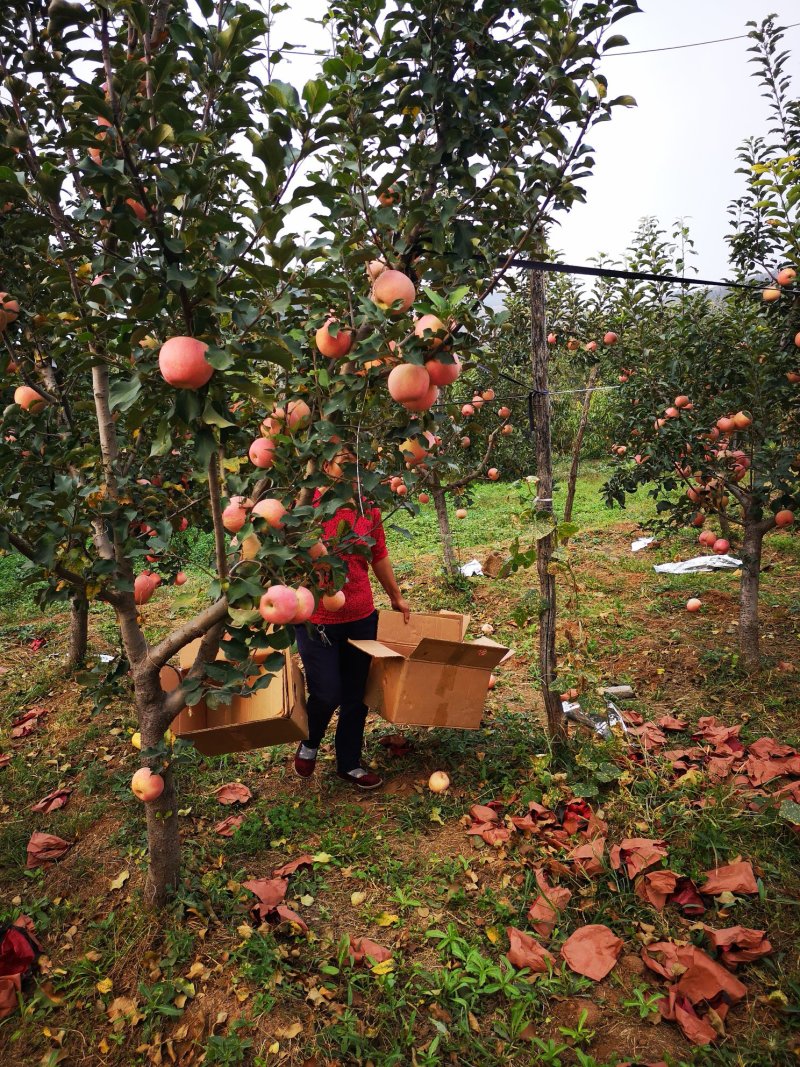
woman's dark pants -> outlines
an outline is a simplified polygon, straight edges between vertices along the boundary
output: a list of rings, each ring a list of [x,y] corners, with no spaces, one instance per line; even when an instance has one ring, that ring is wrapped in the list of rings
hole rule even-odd
[[[319,626],[311,624],[296,627],[297,643],[304,669],[308,691],[307,705],[309,729],[308,747],[318,748],[337,706],[339,713],[335,737],[337,771],[347,773],[360,766],[365,723],[368,711],[363,698],[372,657],[348,644],[349,639],[360,640],[375,639],[377,632],[377,611],[359,621]]]

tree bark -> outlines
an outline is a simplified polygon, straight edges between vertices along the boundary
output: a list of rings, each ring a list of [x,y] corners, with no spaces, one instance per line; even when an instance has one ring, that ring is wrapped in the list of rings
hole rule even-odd
[[[65,663],[65,667],[68,671],[72,671],[84,665],[88,646],[88,601],[82,593],[75,593],[71,600],[71,609],[67,657]]]
[[[552,514],[553,477],[548,372],[549,351],[546,338],[544,274],[534,270],[529,273],[531,325],[531,348],[533,391],[532,401],[536,452],[538,512]],[[556,744],[566,739],[566,727],[559,694],[556,690],[556,631],[557,607],[555,575],[549,570],[555,542],[554,536],[550,534],[537,542],[537,568],[540,591],[539,657],[542,692],[549,736]]]
[[[592,396],[599,369],[599,365],[594,365],[591,369],[587,380],[581,416],[575,440],[573,446],[571,466],[568,479],[567,495],[564,513],[564,522],[571,522],[582,444],[588,422]]]
[[[177,812],[177,800],[174,777],[171,766],[164,767],[164,757],[144,755],[145,751],[162,745],[164,734],[170,724],[170,717],[165,706],[165,695],[161,689],[158,672],[149,666],[133,670],[138,718],[142,742],[142,764],[164,778],[164,790],[157,799],[145,803],[149,864],[145,893],[148,902],[157,908],[163,907],[178,883],[180,871],[180,840]]]
[[[457,563],[454,552],[445,492],[437,476],[431,480],[431,493],[437,517],[440,539],[442,548],[444,569],[447,577],[454,577],[457,572]]]
[[[761,562],[764,530],[761,524],[746,522],[741,554],[743,563],[740,590],[739,635],[739,646],[741,662],[751,671],[758,672],[761,665],[758,608]]]

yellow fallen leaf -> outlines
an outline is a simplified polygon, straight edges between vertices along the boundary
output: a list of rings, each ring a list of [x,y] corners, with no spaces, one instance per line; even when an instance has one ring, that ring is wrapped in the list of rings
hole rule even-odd
[[[102,994],[110,992],[113,987],[113,981],[107,977],[98,982],[96,985],[96,989]]]
[[[362,904],[366,901],[367,897],[367,893],[360,891],[351,893],[351,902],[352,906],[356,907]]]
[[[299,1021],[295,1021],[286,1027],[276,1029],[275,1033],[277,1037],[289,1040],[293,1039],[303,1032],[303,1024]]]
[[[280,1050],[280,1044],[276,1041],[268,1047],[268,1052],[271,1054],[278,1054]]]
[[[130,876],[129,870],[125,869],[116,876],[109,884],[109,890],[117,890],[121,889]]]
[[[313,862],[319,864],[325,864],[330,863],[333,857],[326,852],[319,852],[314,854],[312,858]]]
[[[185,977],[190,981],[207,973],[207,970],[204,964],[199,961],[195,961],[191,966]]]
[[[98,1048],[101,1053],[105,1055],[110,1051],[110,1046],[108,1042],[104,1036],[98,1044]]]
[[[375,921],[377,926],[382,927],[387,927],[398,924],[400,921],[399,916],[384,911],[379,915]]]
[[[485,932],[488,939],[493,945],[499,942],[500,936],[499,932],[496,927],[492,926],[487,927]]]
[[[395,963],[391,957],[374,965],[371,969],[372,973],[376,975],[384,975],[394,971]]]
[[[243,923],[237,927],[237,934],[244,940],[249,940],[253,936],[254,932],[253,928],[249,924]]]
[[[309,894],[305,894],[299,898],[302,905],[307,907],[313,905],[315,898]]]

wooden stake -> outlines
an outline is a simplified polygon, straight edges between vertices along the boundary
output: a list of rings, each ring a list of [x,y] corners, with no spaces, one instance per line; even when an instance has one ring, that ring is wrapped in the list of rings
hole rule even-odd
[[[543,513],[552,513],[553,478],[548,377],[549,350],[546,337],[544,273],[534,270],[529,273],[531,323],[530,328],[533,390],[532,407],[536,455],[538,510]],[[556,625],[557,613],[555,576],[549,571],[555,540],[553,535],[548,535],[537,543],[537,569],[539,580],[541,606],[540,610],[539,655],[542,692],[546,714],[548,733],[553,741],[562,742],[566,737],[566,725],[559,694],[554,688],[556,681]]]

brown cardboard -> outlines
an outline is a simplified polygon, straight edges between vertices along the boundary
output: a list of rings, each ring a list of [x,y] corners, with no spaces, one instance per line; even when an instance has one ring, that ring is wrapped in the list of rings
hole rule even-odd
[[[248,750],[308,739],[308,731],[304,682],[298,665],[286,649],[284,653],[285,668],[272,676],[268,685],[247,697],[234,695],[230,703],[209,708],[204,699],[192,707],[184,707],[172,722],[172,729],[176,736],[192,742],[200,752],[209,755]],[[167,665],[161,672],[162,689],[172,691],[180,684],[181,672]],[[193,663],[197,645],[195,641],[178,655],[184,670]],[[248,683],[252,683],[258,675],[248,678]]]
[[[376,641],[350,641],[373,657],[365,697],[366,704],[377,709],[384,718],[393,723],[467,729],[479,728],[492,669],[509,653],[507,648],[485,638],[475,641],[464,641],[470,618],[450,611],[437,614],[412,614],[407,625],[400,613],[380,611]]]

